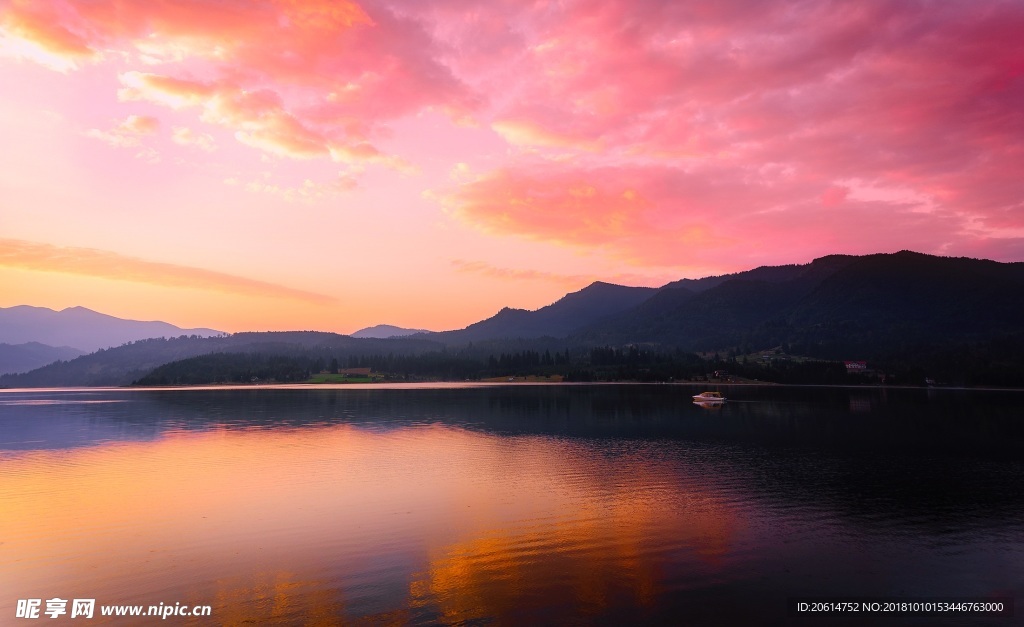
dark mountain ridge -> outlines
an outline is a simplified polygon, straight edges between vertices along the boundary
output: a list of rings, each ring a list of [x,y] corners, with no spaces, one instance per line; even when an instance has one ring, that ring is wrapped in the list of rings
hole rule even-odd
[[[533,311],[520,309],[504,308],[492,317],[470,325],[463,329],[430,334],[430,339],[436,339],[450,345],[456,345],[484,340],[505,339],[525,339],[545,337],[563,338],[586,326],[635,307],[649,298],[656,292],[657,288],[629,287],[598,281],[582,289],[568,294],[552,304]]]
[[[699,279],[682,279],[667,284],[661,289],[672,289],[685,288],[695,293],[699,293],[718,286],[732,280],[738,280],[757,281],[771,283],[780,283],[803,277],[808,278],[816,276],[823,278],[844,267],[855,260],[855,256],[837,254],[818,258],[807,264],[791,264],[779,266],[763,266],[750,270],[730,274],[707,277]]]
[[[962,258],[944,258],[903,251],[858,257],[832,256],[817,259],[807,265],[757,269],[746,273],[739,273],[698,292],[664,289],[637,308],[580,331],[571,339],[584,344],[620,344],[634,342],[666,345],[690,350],[761,349],[786,343],[800,345],[804,354],[838,359],[845,355],[878,355],[898,346],[917,344],[942,345],[1024,332],[1024,263],[1008,263]]]

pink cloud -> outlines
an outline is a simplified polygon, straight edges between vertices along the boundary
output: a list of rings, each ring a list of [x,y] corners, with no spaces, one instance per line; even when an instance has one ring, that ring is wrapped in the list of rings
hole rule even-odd
[[[343,1],[235,0],[213,3],[190,0],[175,2],[121,2],[117,0],[55,0],[43,11],[37,3],[17,2],[0,11],[4,30],[57,56],[99,59],[118,52],[133,65],[146,64],[158,72],[131,70],[122,74],[122,98],[148,101],[179,108],[200,107],[203,119],[232,129],[242,143],[280,155],[303,158],[333,156],[347,160],[362,160],[402,167],[401,161],[385,155],[369,141],[389,121],[430,107],[464,116],[475,102],[470,90],[434,59],[436,45],[418,22],[398,16],[387,6]]]
[[[636,263],[690,263],[695,256],[722,260],[785,255],[835,246],[850,253],[910,247],[936,252],[976,249],[982,232],[994,255],[1017,249],[995,233],[1024,227],[1024,49],[1016,43],[1024,27],[1024,4],[998,0],[979,3],[681,3],[571,2],[527,17],[533,43],[506,62],[507,93],[494,112],[493,127],[512,143],[530,148],[530,155],[446,196],[456,216],[487,229],[581,247],[603,246]],[[847,180],[895,190],[916,201],[853,201]],[[641,209],[627,210],[618,194],[628,187],[649,203]],[[589,202],[567,193],[583,178],[596,190]]]
[[[821,204],[827,207],[834,207],[843,203],[849,194],[849,189],[841,186],[832,186],[825,190],[821,196]]]
[[[228,129],[244,144],[281,156],[412,168],[387,150],[390,123],[433,109],[459,122],[472,121],[509,148],[505,154],[457,156],[490,173],[436,194],[457,218],[494,232],[609,253],[639,265],[732,265],[805,259],[809,254],[914,248],[928,252],[1013,254],[1024,220],[1024,49],[1024,5],[1015,0],[931,3],[872,0],[857,2],[698,0],[691,2],[558,2],[438,0],[421,2],[261,0],[120,2],[116,0],[59,0],[39,4],[18,0],[0,10],[3,30],[78,65],[121,54],[121,98],[194,112],[201,121]],[[111,141],[133,141],[134,135],[99,130]]]
[[[232,177],[224,180],[225,185],[241,186],[249,192],[270,194],[291,202],[311,202],[338,195],[347,193],[358,187],[358,182],[352,176],[340,173],[337,177],[323,182],[316,182],[310,179],[305,179],[301,185],[289,186],[266,180],[252,180],[244,182]]]
[[[211,135],[194,131],[187,127],[175,127],[172,134],[172,141],[180,145],[187,146],[193,145],[205,151],[210,152],[216,150],[216,145],[215,141]]]
[[[0,26],[3,30],[20,39],[33,42],[51,53],[64,57],[73,65],[77,62],[92,57],[94,52],[84,37],[74,32],[62,23],[68,15],[49,3],[32,2],[31,0],[13,0],[10,5],[0,16]]]
[[[131,101],[150,101],[177,108],[200,107],[203,121],[235,130],[235,138],[244,144],[283,156],[298,158],[328,157],[334,152],[344,152],[348,158],[372,161],[380,152],[361,141],[353,147],[344,145],[344,133],[337,137],[331,137],[331,129],[316,129],[305,123],[287,110],[280,95],[272,90],[247,91],[238,85],[227,81],[207,82],[188,80],[142,72],[129,72],[120,77],[125,87],[118,92],[121,99]]]
[[[123,131],[141,135],[151,134],[157,131],[160,125],[159,119],[152,116],[138,115],[130,115],[120,124],[118,128]]]
[[[585,249],[601,249],[634,266],[707,266],[717,264],[731,270],[753,265],[791,262],[794,249],[801,251],[801,258],[838,252],[861,254],[905,248],[941,253],[974,240],[963,218],[954,212],[922,209],[919,203],[890,200],[850,200],[822,209],[821,189],[801,179],[779,184],[776,177],[737,172],[731,168],[707,169],[689,174],[664,166],[601,168],[550,168],[541,162],[510,169],[499,170],[438,195],[438,199],[457,218],[491,232],[503,233]]]
[[[131,115],[108,131],[97,129],[91,129],[86,132],[86,136],[103,141],[108,144],[115,147],[138,147],[140,143],[140,136],[154,134],[159,129],[159,120],[151,116]]]
[[[530,167],[498,170],[449,192],[439,198],[455,216],[492,232],[509,233],[566,245],[605,249],[620,257],[645,265],[666,265],[695,262],[697,250],[726,245],[731,239],[727,229],[717,228],[714,201],[719,196],[735,194],[737,199],[747,190],[719,189],[709,182],[695,177],[677,176],[671,169],[659,168],[550,169],[541,163]]]

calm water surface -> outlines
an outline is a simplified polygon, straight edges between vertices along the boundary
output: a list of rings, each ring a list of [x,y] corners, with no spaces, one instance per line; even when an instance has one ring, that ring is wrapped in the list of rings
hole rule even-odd
[[[18,598],[96,598],[98,604],[211,604],[213,618],[38,620],[43,624],[485,624],[923,624],[1023,624],[1019,618],[791,617],[786,599],[811,596],[1024,597],[1024,392],[757,387],[721,387],[730,400],[722,408],[700,408],[689,400],[695,388],[671,385],[467,386],[431,387],[0,391],[0,624],[34,624],[14,618]]]

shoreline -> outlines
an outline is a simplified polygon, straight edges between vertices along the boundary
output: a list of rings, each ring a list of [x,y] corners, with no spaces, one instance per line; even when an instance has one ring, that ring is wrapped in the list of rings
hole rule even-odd
[[[695,388],[742,387],[805,388],[821,388],[875,390],[965,391],[970,392],[1024,392],[1024,388],[1000,387],[913,386],[887,385],[821,384],[781,383],[755,381],[722,383],[680,381],[664,382],[614,381],[575,382],[557,381],[506,381],[478,380],[474,381],[429,381],[407,382],[343,383],[247,383],[177,385],[157,386],[79,386],[24,388],[0,388],[0,394],[11,393],[132,391],[277,390],[408,389],[448,389],[497,387],[610,386],[671,386]]]

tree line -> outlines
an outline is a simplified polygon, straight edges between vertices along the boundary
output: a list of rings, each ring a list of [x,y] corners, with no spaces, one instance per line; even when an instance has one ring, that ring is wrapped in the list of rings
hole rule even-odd
[[[981,343],[942,347],[901,347],[868,362],[867,372],[849,373],[841,360],[780,357],[766,360],[739,353],[738,349],[702,356],[676,348],[671,350],[633,345],[621,347],[604,346],[553,351],[528,349],[485,354],[477,350],[439,350],[416,354],[367,354],[363,355],[297,354],[285,355],[268,352],[231,352],[209,354],[173,361],[158,367],[133,382],[138,385],[182,385],[267,382],[304,382],[317,372],[336,372],[345,368],[369,368],[385,381],[480,380],[489,378],[557,375],[568,381],[629,381],[654,382],[733,379],[796,384],[865,384],[991,386],[1024,387],[1024,339],[1016,336]]]

